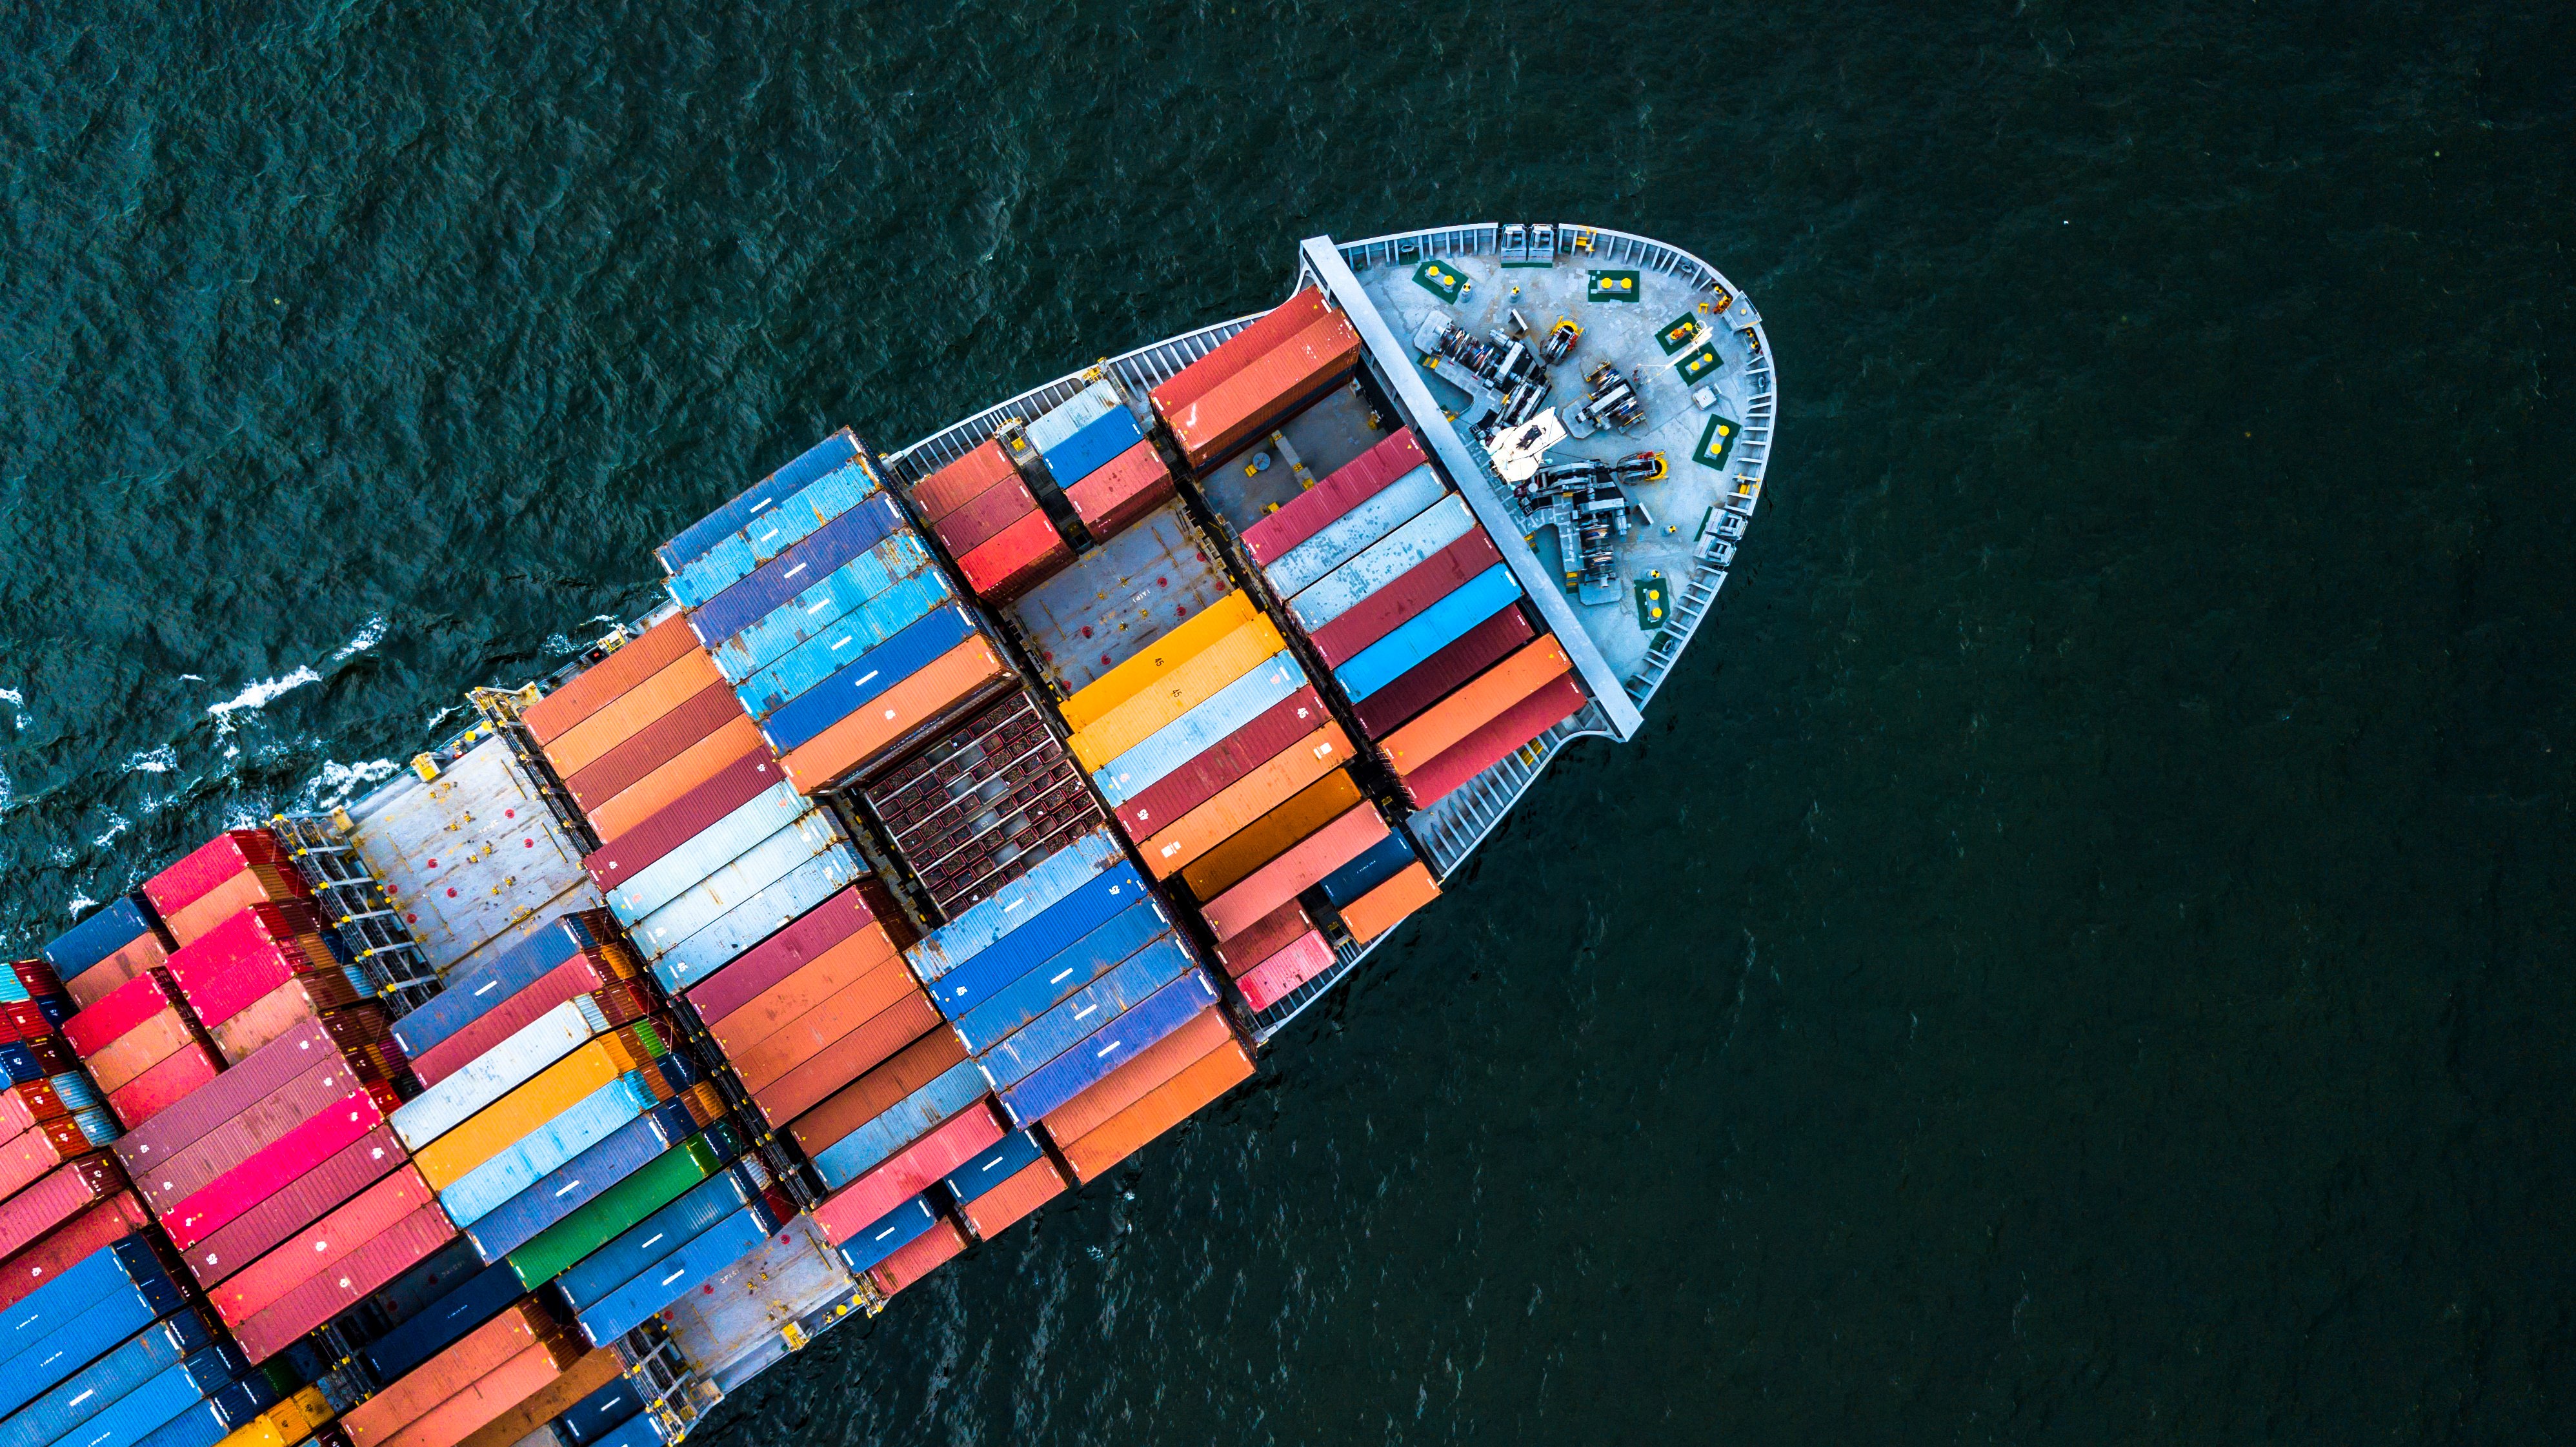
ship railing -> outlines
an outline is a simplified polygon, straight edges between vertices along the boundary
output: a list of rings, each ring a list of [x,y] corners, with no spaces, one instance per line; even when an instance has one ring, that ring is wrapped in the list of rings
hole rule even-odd
[[[346,843],[346,816],[280,815],[270,825],[324,910],[368,993],[385,1002],[397,1016],[422,1003],[440,988],[439,978],[426,953],[360,855]]]

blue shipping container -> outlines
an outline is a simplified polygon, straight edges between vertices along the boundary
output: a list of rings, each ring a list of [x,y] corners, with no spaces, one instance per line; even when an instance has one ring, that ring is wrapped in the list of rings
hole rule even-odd
[[[1169,921],[1157,903],[1145,898],[1123,910],[953,1019],[953,1028],[970,1053],[980,1053],[1129,958],[1169,930]],[[942,989],[982,968],[981,960],[941,981]]]
[[[946,1175],[944,1182],[951,1194],[961,1203],[971,1202],[997,1187],[1042,1157],[1044,1150],[1028,1130],[1016,1130]]]
[[[697,1128],[682,1100],[666,1100],[623,1126],[475,1222],[467,1232],[481,1260],[495,1263],[689,1136]],[[679,1059],[673,1055],[656,1066]]]
[[[208,1349],[157,1373],[81,1425],[77,1439],[84,1447],[131,1447],[189,1408],[240,1380],[242,1370],[237,1349]]]
[[[1088,424],[1051,450],[1040,450],[1058,487],[1070,487],[1143,439],[1133,415],[1123,405]]]
[[[656,1415],[642,1412],[594,1443],[585,1444],[585,1447],[663,1447],[667,1440]]]
[[[928,990],[944,1015],[953,1020],[979,1007],[994,995],[1127,908],[1149,895],[1142,876],[1123,860],[1115,867],[1093,878],[978,954],[942,975]]]
[[[671,595],[685,607],[697,607],[868,497],[878,485],[864,467],[853,461],[824,475],[782,503],[752,519],[747,526],[722,539],[667,579]]]
[[[932,569],[902,580],[736,686],[736,696],[754,719],[764,719],[798,697],[825,683],[861,656],[888,643],[902,631],[956,597],[944,573]]]
[[[805,914],[866,871],[855,851],[844,844],[813,858],[656,959],[650,969],[669,992],[678,993],[705,978],[772,933]]]
[[[191,1405],[142,1439],[136,1447],[213,1447],[281,1399],[276,1387],[262,1374],[255,1373]]]
[[[215,1332],[198,1312],[184,1309],[156,1323],[57,1386],[0,1424],[0,1447],[44,1447],[157,1374],[218,1343]]]
[[[938,979],[1101,873],[1126,862],[1125,852],[1105,828],[1075,839],[1008,886],[922,938],[906,955],[925,984]]]
[[[1121,805],[1286,699],[1307,683],[1307,677],[1293,656],[1283,651],[1207,698],[1108,763],[1095,774],[1095,780],[1113,806]],[[1314,726],[1320,728],[1325,720],[1319,715]]]
[[[146,908],[139,895],[118,897],[46,945],[42,951],[43,958],[60,979],[69,980],[150,931]]]
[[[624,1283],[725,1218],[752,1204],[760,1193],[750,1177],[738,1165],[706,1178],[558,1276],[557,1285],[576,1309],[597,1303]]]
[[[18,1353],[0,1373],[0,1414],[15,1411],[162,1316],[179,1308],[186,1299],[178,1286],[164,1273],[141,1282],[114,1286],[102,1298],[42,1338],[32,1348]]]
[[[1073,1048],[1056,1057],[1001,1094],[1000,1101],[1012,1122],[1024,1127],[1053,1112],[1135,1056],[1188,1023],[1217,999],[1217,992],[1206,972],[1195,968],[1152,995]]]
[[[1519,598],[1522,590],[1506,564],[1497,564],[1438,600],[1333,671],[1352,703],[1360,702]]]
[[[605,896],[611,910],[623,922],[631,924],[652,914],[758,844],[791,826],[813,807],[783,780],[767,788],[631,876]]]
[[[854,1235],[838,1248],[844,1262],[854,1274],[862,1274],[936,1226],[938,1218],[926,1196],[914,1196]]]
[[[851,430],[843,427],[683,531],[655,551],[667,573],[676,574],[691,561],[716,547],[726,536],[748,528],[757,517],[792,498],[814,482],[858,459],[858,449]]]
[[[443,1211],[460,1227],[471,1224],[657,1104],[648,1068],[626,1073],[602,1086],[438,1193]]]
[[[585,1447],[598,1442],[643,1410],[643,1400],[632,1379],[622,1374],[577,1402],[554,1419],[552,1424],[562,1438],[578,1447]]]
[[[392,1024],[393,1037],[408,1057],[415,1058],[478,1019],[597,941],[578,919],[567,915],[449,982],[443,991]]]
[[[735,635],[712,652],[720,673],[730,683],[739,684],[900,583],[932,566],[929,552],[916,534],[903,531],[891,536]]]
[[[979,1068],[970,1059],[954,1066],[869,1122],[814,1157],[816,1168],[830,1189],[841,1189],[924,1134],[971,1107],[987,1093],[988,1085]]]
[[[691,630],[710,650],[762,619],[888,537],[908,529],[899,508],[889,496],[879,495],[839,516],[688,614]]]
[[[1125,410],[1114,387],[1104,380],[1095,382],[1027,424],[1024,433],[1030,445],[1046,456],[1076,434],[1111,413]]]
[[[1091,984],[1074,993],[978,1057],[987,1076],[997,1089],[1009,1086],[1083,1040],[1191,967],[1193,960],[1175,937],[1142,950]]]
[[[655,1263],[577,1317],[580,1325],[592,1345],[602,1345],[624,1335],[707,1279],[718,1274],[761,1246],[772,1228],[764,1212],[755,1207],[735,1213],[683,1247]]]
[[[764,736],[782,755],[811,740],[856,709],[921,670],[927,664],[977,635],[976,626],[962,607],[942,606],[903,626],[887,640],[770,712],[761,724]]]
[[[1338,909],[1356,901],[1415,861],[1417,857],[1409,839],[1401,828],[1392,831],[1382,840],[1326,877],[1320,887],[1326,899]]]
[[[0,1318],[0,1369],[116,1290],[167,1277],[167,1271],[143,1237],[127,1237],[95,1251],[25,1297]]]
[[[1427,464],[1412,470],[1281,556],[1264,570],[1276,591],[1283,597],[1292,597],[1404,523],[1440,501],[1446,490]]]

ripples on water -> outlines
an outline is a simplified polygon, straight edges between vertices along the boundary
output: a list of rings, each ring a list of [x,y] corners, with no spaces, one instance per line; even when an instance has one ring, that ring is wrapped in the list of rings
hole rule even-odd
[[[23,949],[213,827],[355,792],[455,725],[466,685],[524,679],[654,595],[652,544],[839,422],[890,445],[1093,357],[1275,299],[1301,235],[1549,212],[1663,236],[1727,267],[1767,310],[1788,400],[1772,497],[1719,614],[1631,747],[1578,749],[1438,910],[1195,1127],[763,1378],[707,1429],[709,1442],[2473,1438],[2564,1436],[2569,1122],[2567,545],[2570,36],[2563,13],[2172,3],[2115,18],[2044,2],[2010,7],[1347,10],[1223,5],[860,13],[771,5],[668,18],[645,8],[53,7],[15,16],[1,107],[7,405],[0,407],[0,918]]]

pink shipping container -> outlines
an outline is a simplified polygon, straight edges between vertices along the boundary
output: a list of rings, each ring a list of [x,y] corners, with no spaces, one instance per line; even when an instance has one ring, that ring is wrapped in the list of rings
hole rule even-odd
[[[308,1121],[328,1111],[365,1084],[341,1062],[334,1058],[316,1062],[312,1068],[250,1105],[184,1149],[135,1172],[136,1185],[155,1208],[167,1213],[174,1205]]]
[[[361,1018],[352,1028],[363,1038],[383,1036],[381,1009],[369,1002],[357,1001],[345,978],[293,975],[208,1031],[219,1054],[228,1062],[245,1059],[306,1019],[320,1019],[327,1023],[344,1014]]]
[[[1117,817],[1133,838],[1140,843],[1320,727],[1330,716],[1312,686],[1300,686],[1293,694],[1116,808]]]
[[[1239,977],[1296,939],[1316,928],[1301,904],[1292,899],[1244,930],[1221,942],[1216,951],[1229,977]]]
[[[179,1003],[179,995],[167,972],[155,970],[129,980],[92,1005],[64,1021],[60,1034],[86,1060],[154,1014]]]
[[[432,1085],[456,1072],[556,1006],[578,996],[602,990],[613,981],[601,958],[593,951],[585,951],[552,970],[410,1062],[414,1073],[424,1086]]]
[[[166,917],[255,865],[276,866],[287,863],[286,855],[275,839],[265,828],[227,830],[145,881],[144,892],[158,913]]]
[[[958,560],[969,584],[979,598],[989,602],[1004,602],[1044,580],[1071,560],[1071,552],[1043,512],[1024,517]]]
[[[1307,540],[1358,505],[1427,460],[1416,436],[1407,427],[1387,436],[1362,455],[1327,476],[1325,480],[1243,530],[1242,538],[1255,559],[1266,566]]]
[[[221,1062],[209,1044],[192,1039],[138,1076],[108,1094],[107,1103],[121,1125],[130,1132],[194,1092],[210,1083],[221,1070]]]
[[[1001,1139],[1006,1132],[987,1101],[979,1101],[974,1105],[818,1204],[811,1214],[833,1244],[843,1243]]]
[[[405,1163],[408,1158],[389,1126],[380,1126],[183,1251],[188,1267],[202,1285],[213,1286]]]
[[[153,1119],[149,1124],[131,1131],[111,1147],[130,1169],[148,1170],[302,1073],[320,1060],[340,1061],[339,1050],[320,1021],[302,1025]]]
[[[877,919],[878,911],[857,888],[840,891],[691,990],[687,996],[703,1020],[711,1024],[727,1016]]]
[[[1309,635],[1328,666],[1337,667],[1411,618],[1503,560],[1490,535],[1475,527]]]
[[[1321,932],[1309,932],[1245,971],[1236,981],[1248,1005],[1256,1011],[1267,1008],[1331,967],[1336,956]]]
[[[114,1242],[143,1231],[151,1225],[151,1217],[139,1199],[130,1192],[119,1192],[100,1204],[88,1208],[0,1265],[0,1311],[10,1308],[72,1266]]]
[[[1561,675],[1414,771],[1401,776],[1401,783],[1418,808],[1426,808],[1583,707],[1586,697],[1570,678]]]
[[[233,1220],[383,1123],[386,1112],[371,1092],[361,1091],[302,1125],[163,1213],[164,1224],[174,1243],[184,1250]]]
[[[1120,532],[1175,495],[1173,479],[1150,441],[1136,444],[1066,489],[1066,497],[1094,539],[1104,541]]]
[[[926,521],[935,522],[984,493],[1003,480],[1017,476],[998,440],[988,439],[913,487],[910,495],[915,508]]]
[[[208,1299],[227,1325],[236,1325],[274,1304],[290,1290],[336,1263],[418,1210],[434,1204],[436,1195],[417,1171],[406,1166],[366,1188],[209,1290]]]
[[[1022,519],[1039,511],[1037,502],[1025,484],[1016,475],[1001,480],[964,505],[935,521],[932,528],[953,554],[961,557]]]
[[[0,1146],[0,1197],[10,1196],[68,1160],[74,1159],[91,1149],[83,1132],[66,1118],[23,1129]]]
[[[1231,887],[1205,906],[1204,914],[1214,934],[1221,940],[1238,934],[1386,837],[1390,831],[1371,805],[1363,801]]]
[[[82,1211],[125,1187],[125,1178],[112,1159],[100,1153],[62,1164],[0,1205],[0,1255],[13,1255]]]
[[[50,1080],[39,1078],[0,1089],[0,1133],[13,1133],[33,1128],[43,1122],[67,1117],[71,1111],[63,1103]]]
[[[443,1212],[434,1206],[416,1213],[343,1258],[336,1270],[319,1274],[286,1294],[275,1305],[235,1327],[235,1338],[253,1363],[267,1360],[334,1316],[340,1315],[456,1237],[456,1231]]]

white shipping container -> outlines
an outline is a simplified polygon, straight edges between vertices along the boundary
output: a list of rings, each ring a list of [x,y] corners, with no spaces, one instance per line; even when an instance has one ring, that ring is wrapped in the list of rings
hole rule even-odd
[[[1295,658],[1284,650],[1240,679],[1230,683],[1104,766],[1094,778],[1113,808],[1122,805],[1285,699],[1308,682]]]
[[[841,842],[838,829],[821,810],[812,810],[723,865],[632,927],[632,934],[647,959],[657,958],[738,904],[753,897],[793,869]]]
[[[1025,430],[1029,442],[1042,454],[1058,446],[1086,426],[1123,406],[1113,388],[1104,381],[1096,383],[1028,424]]]
[[[1473,515],[1464,499],[1453,493],[1400,526],[1291,599],[1290,610],[1310,633],[1332,622],[1350,608],[1475,528]]]
[[[693,886],[797,820],[810,805],[791,785],[781,780],[624,881],[607,895],[609,906],[621,922],[631,925],[666,905]]]
[[[854,850],[844,845],[824,851],[668,950],[651,967],[668,990],[681,991],[698,982],[761,940],[814,908],[866,870]]]
[[[1414,469],[1279,558],[1264,571],[1278,593],[1291,597],[1440,500],[1445,488],[1427,464]]]
[[[406,1148],[416,1152],[592,1038],[595,1030],[587,996],[560,1004],[393,1112],[391,1123]]]

